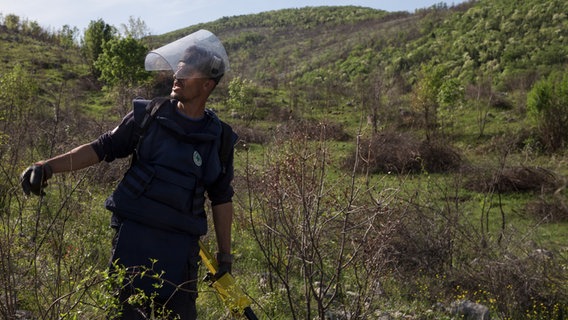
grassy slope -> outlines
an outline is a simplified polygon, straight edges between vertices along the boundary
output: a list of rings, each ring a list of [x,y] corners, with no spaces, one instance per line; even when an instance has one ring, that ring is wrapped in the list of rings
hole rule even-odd
[[[292,79],[300,83],[311,82],[300,78],[319,73],[325,75],[330,71],[342,70],[339,65],[368,46],[388,52],[400,50],[413,41],[420,43],[426,42],[422,20],[425,16],[402,13],[387,14],[381,11],[356,8],[321,8],[322,12],[315,9],[286,10],[249,16],[231,17],[154,37],[147,40],[155,47],[200,28],[211,29],[227,44],[233,72],[228,78],[239,76],[253,80],[266,94],[272,105],[288,106],[290,94],[285,84]],[[18,61],[27,65],[42,82],[68,83],[69,89],[79,96],[94,96],[93,100],[84,103],[98,111],[97,105],[104,105],[82,82],[88,70],[82,63],[78,52],[43,43],[24,36],[2,31],[0,35],[0,49],[5,63],[0,68],[1,73]],[[503,110],[494,108],[483,137],[479,138],[475,109],[463,109],[457,112],[454,141],[469,161],[478,165],[496,164],[502,155],[498,147],[499,140],[528,126],[521,110]],[[503,197],[502,205],[508,213],[507,222],[513,228],[520,228],[531,234],[537,242],[550,244],[556,247],[566,247],[565,233],[568,228],[566,223],[540,225],[522,213],[524,203],[539,195],[512,194]],[[304,115],[312,117],[329,117],[348,126],[347,130],[353,135],[357,133],[362,113],[346,105],[354,99],[352,90],[346,93],[326,98],[334,102],[329,104],[333,110],[304,108]],[[563,174],[568,174],[565,155],[544,156],[524,149],[508,156],[508,165],[542,165]],[[445,175],[413,176],[404,178],[405,184],[401,184],[402,177],[385,177],[381,175],[378,183],[407,188],[409,193],[414,190],[436,189],[453,177]],[[495,208],[501,205],[494,199],[481,194],[471,193],[466,195],[470,201],[463,206],[474,213],[470,214],[472,226],[478,223],[481,203],[490,202]],[[496,214],[489,217],[495,229],[500,228],[500,216]],[[55,98],[45,88],[41,96],[50,102]],[[410,93],[404,93],[401,98],[402,103],[410,100]],[[523,93],[516,92],[517,102],[522,103]],[[343,145],[342,150],[352,148],[351,143],[338,143]],[[411,65],[405,72],[411,76],[415,69]],[[271,88],[276,82],[279,90],[272,93]],[[319,15],[328,16],[322,21],[316,22]],[[272,127],[277,124],[254,124]],[[263,147],[253,149],[263,152]]]

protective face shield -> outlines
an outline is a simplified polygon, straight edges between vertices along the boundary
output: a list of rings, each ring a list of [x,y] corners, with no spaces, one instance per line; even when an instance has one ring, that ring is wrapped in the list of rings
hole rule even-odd
[[[145,69],[149,71],[172,71],[177,79],[202,78],[218,78],[229,70],[229,63],[227,54],[223,46],[217,37],[212,33],[206,30],[200,30],[182,38],[177,40],[148,53],[145,59]]]

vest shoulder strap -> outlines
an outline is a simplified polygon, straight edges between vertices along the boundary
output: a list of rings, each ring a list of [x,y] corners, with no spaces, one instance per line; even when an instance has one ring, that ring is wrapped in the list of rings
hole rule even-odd
[[[151,100],[137,99],[133,99],[133,106],[134,120],[138,125],[140,129],[138,135],[138,140],[136,148],[132,156],[131,161],[131,166],[137,161],[138,157],[138,151],[147,130],[156,113],[159,109],[168,99],[164,97],[159,97]]]
[[[168,98],[163,97],[159,97],[153,99],[146,104],[144,116],[139,124],[141,129],[142,129],[142,135],[145,133],[149,126],[152,120],[154,119],[155,115],[162,105],[167,101],[168,101]],[[145,102],[147,101],[149,100],[145,100]]]

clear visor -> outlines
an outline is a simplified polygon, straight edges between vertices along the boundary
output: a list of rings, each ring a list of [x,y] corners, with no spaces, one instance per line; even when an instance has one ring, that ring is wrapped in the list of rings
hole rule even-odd
[[[195,78],[215,78],[220,76],[229,71],[229,63],[227,54],[223,46],[217,37],[212,33],[206,30],[200,30],[196,32],[161,47],[148,53],[145,59],[145,69],[149,71],[170,71],[175,74],[175,77],[180,79]]]
[[[209,76],[205,75],[195,68],[183,62],[179,62],[173,75],[174,79],[181,79],[202,78],[212,78]]]

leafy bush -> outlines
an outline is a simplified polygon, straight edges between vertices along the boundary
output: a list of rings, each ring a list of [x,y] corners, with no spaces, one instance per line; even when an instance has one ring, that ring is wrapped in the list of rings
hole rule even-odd
[[[565,147],[568,142],[568,126],[565,125],[568,123],[568,72],[562,73],[553,73],[548,78],[538,81],[529,92],[527,98],[527,107],[530,114],[536,119],[540,136],[547,150],[553,152],[557,151]]]

